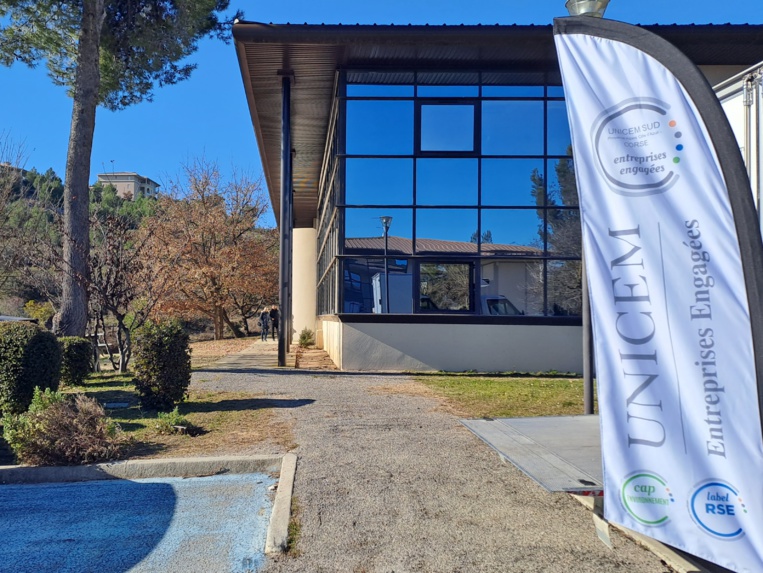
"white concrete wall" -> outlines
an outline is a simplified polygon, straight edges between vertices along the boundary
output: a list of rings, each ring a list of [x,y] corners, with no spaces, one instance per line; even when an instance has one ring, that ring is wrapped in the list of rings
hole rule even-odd
[[[582,328],[573,326],[509,325],[469,325],[344,323],[341,334],[341,359],[331,358],[345,370],[386,370],[505,371],[535,372],[544,371],[582,372]]]
[[[316,318],[317,264],[316,259],[317,231],[312,228],[294,228],[293,233],[293,269],[292,274],[293,282],[292,303],[293,323],[293,338],[297,339],[304,328],[316,332]]]
[[[321,333],[319,337],[322,341],[322,348],[328,353],[330,357],[339,368],[342,368],[342,323],[335,320],[318,320]]]

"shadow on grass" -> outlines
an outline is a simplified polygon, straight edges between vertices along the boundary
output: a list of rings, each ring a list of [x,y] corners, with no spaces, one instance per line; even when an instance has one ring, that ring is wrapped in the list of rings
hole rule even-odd
[[[311,399],[274,399],[247,398],[243,399],[227,399],[215,402],[207,402],[199,401],[182,403],[180,409],[184,414],[197,413],[205,413],[223,411],[239,411],[265,409],[284,409],[297,408],[311,404],[315,401]]]

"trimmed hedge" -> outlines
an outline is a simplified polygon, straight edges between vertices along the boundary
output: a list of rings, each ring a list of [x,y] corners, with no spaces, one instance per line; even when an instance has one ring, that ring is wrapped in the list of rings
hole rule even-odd
[[[177,320],[159,323],[148,323],[138,331],[135,341],[133,367],[135,374],[134,382],[142,407],[163,411],[170,411],[187,396],[187,392],[191,379],[191,365],[188,335]]]
[[[70,386],[76,386],[80,385],[90,373],[93,359],[93,345],[89,339],[78,337],[60,337],[59,339],[62,349],[61,383]]]
[[[62,357],[61,349],[55,336],[50,332],[28,322],[0,322],[0,411],[4,414],[18,414],[26,411],[32,400],[34,388],[57,390],[59,385]]]

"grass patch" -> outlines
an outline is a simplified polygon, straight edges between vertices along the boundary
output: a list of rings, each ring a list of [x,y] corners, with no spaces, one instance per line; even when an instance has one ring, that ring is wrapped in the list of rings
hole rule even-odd
[[[419,375],[414,378],[447,403],[448,407],[464,417],[481,418],[552,416],[583,414],[583,382],[581,378],[531,377],[499,376],[463,374],[453,375],[438,374],[436,375]]]
[[[222,392],[190,392],[188,399],[177,407],[177,415],[198,429],[191,434],[166,433],[166,425],[157,412],[141,409],[130,374],[101,373],[93,375],[81,386],[66,388],[64,392],[79,392],[95,398],[103,404],[118,402],[129,404],[127,408],[107,409],[107,413],[127,433],[135,439],[136,444],[127,457],[131,458],[235,454],[244,453],[254,445],[264,441],[289,449],[294,445],[291,428],[287,423],[277,421],[274,409],[280,406],[274,401],[244,393]]]
[[[291,557],[298,557],[301,553],[297,546],[301,532],[300,507],[296,497],[292,495],[291,504],[291,513],[287,531],[287,542],[285,550],[285,553]]]

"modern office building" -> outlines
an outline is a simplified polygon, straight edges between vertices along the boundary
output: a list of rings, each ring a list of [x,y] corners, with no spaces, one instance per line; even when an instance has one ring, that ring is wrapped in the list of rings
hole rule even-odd
[[[414,26],[276,25],[239,21],[234,27],[236,47],[257,142],[273,207],[283,236],[281,304],[295,334],[309,327],[340,368],[381,370],[582,371],[580,225],[566,108],[551,26]],[[725,80],[763,59],[763,25],[657,25],[645,27],[673,43],[698,65],[712,85]],[[641,81],[633,77],[634,93]]]

